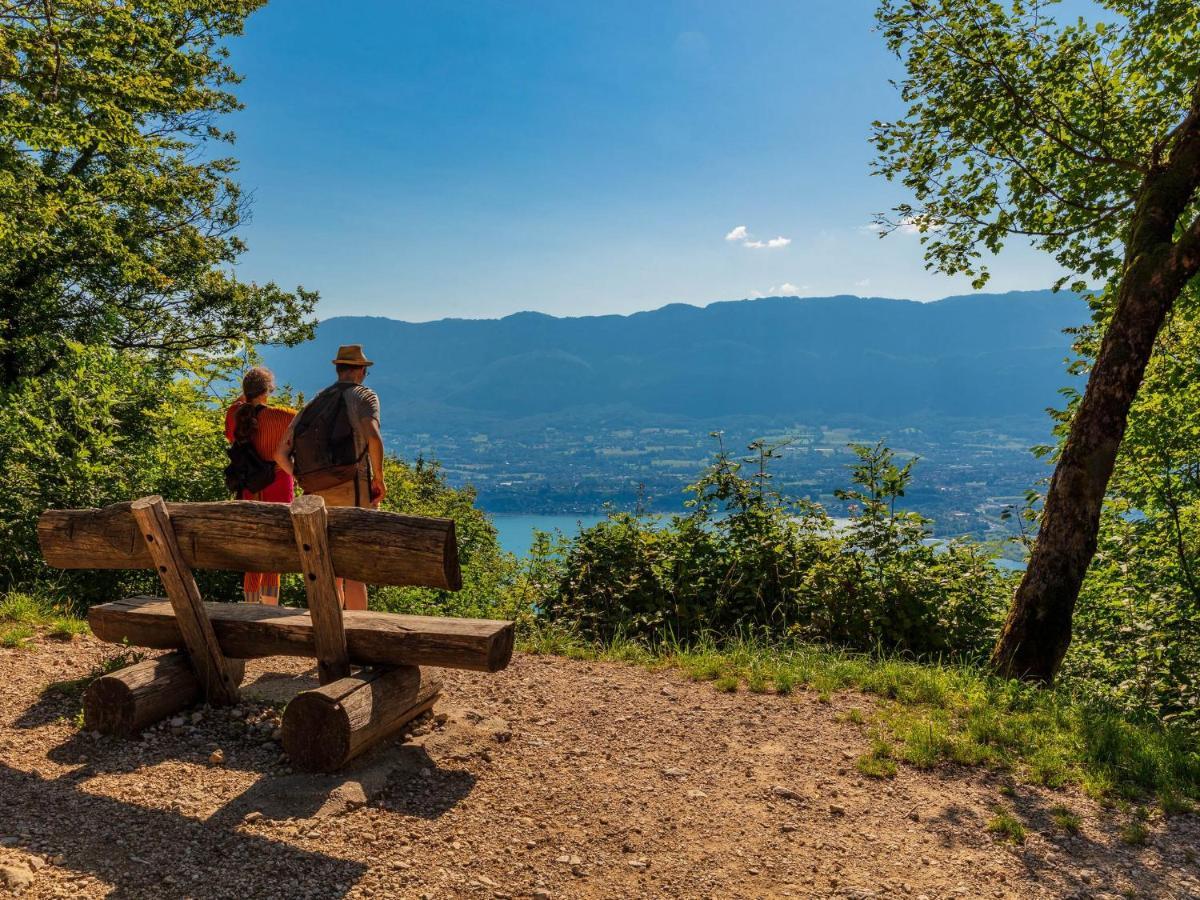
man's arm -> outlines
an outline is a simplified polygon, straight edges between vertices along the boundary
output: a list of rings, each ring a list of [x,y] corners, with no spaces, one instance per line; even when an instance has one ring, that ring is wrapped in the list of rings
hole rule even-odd
[[[274,455],[274,460],[279,468],[286,472],[289,476],[294,476],[294,471],[292,457],[293,435],[295,420],[293,419],[284,436],[276,448]]]
[[[372,477],[371,491],[373,500],[380,501],[386,496],[386,487],[383,474],[384,470],[384,450],[379,421],[375,417],[367,420],[366,426],[368,447],[370,457]]]

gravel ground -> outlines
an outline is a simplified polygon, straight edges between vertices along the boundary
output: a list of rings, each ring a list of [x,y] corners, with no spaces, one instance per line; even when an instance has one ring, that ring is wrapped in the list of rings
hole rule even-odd
[[[848,691],[823,704],[806,692],[789,697],[721,693],[668,672],[652,673],[633,667],[517,655],[509,669],[494,675],[448,671],[444,699],[405,739],[373,753],[344,777],[292,775],[275,739],[281,701],[314,680],[301,661],[275,658],[250,663],[244,700],[236,715],[199,708],[133,742],[81,733],[73,721],[80,703],[47,685],[84,675],[115,649],[85,637],[69,643],[41,640],[28,649],[0,651],[0,888],[29,897],[388,897],[713,897],[1200,897],[1200,823],[1195,816],[1150,819],[1148,843],[1132,847],[1119,836],[1126,819],[1075,794],[1018,787],[1012,797],[1001,792],[1005,778],[976,770],[902,771],[887,782],[862,778],[853,762],[868,746],[868,728],[844,720],[848,708],[870,712],[872,699]],[[1010,807],[1029,831],[1023,847],[1005,843],[985,830],[998,801]],[[1052,824],[1049,809],[1063,803],[1082,818],[1079,834],[1070,837]]]

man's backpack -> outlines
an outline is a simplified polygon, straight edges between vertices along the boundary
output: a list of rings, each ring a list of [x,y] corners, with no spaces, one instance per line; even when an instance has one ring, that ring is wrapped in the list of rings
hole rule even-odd
[[[228,490],[236,496],[240,496],[242,491],[256,493],[263,490],[276,479],[276,462],[261,459],[251,441],[242,441],[234,440],[226,450],[230,460],[224,471],[225,484]],[[257,405],[250,413],[256,420],[263,407]]]
[[[356,451],[355,433],[347,405],[346,392],[356,386],[351,382],[339,382],[317,395],[298,415],[293,428],[292,456],[295,476],[305,492],[319,491],[348,482],[356,477],[358,466],[365,452],[361,454]]]

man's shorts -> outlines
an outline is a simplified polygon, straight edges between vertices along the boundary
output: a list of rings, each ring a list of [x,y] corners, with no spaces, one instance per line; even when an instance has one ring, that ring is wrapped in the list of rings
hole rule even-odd
[[[348,481],[323,490],[311,492],[324,499],[327,507],[360,507],[374,509],[378,508],[378,501],[370,501],[370,487],[368,482],[361,477],[357,479],[358,485],[358,499],[356,503],[355,480]]]

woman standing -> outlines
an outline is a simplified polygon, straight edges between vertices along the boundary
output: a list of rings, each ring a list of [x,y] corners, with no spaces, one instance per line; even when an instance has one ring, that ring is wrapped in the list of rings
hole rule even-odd
[[[266,367],[255,367],[248,370],[243,377],[243,393],[227,411],[225,423],[226,438],[230,441],[250,441],[261,460],[273,461],[276,449],[296,415],[295,410],[283,407],[272,407],[268,404],[275,387],[273,374]],[[280,573],[246,572],[244,577],[243,587],[245,602],[278,605],[280,589]],[[294,496],[293,477],[281,468],[277,468],[274,481],[259,492],[241,491],[239,499],[284,503],[290,503]]]

